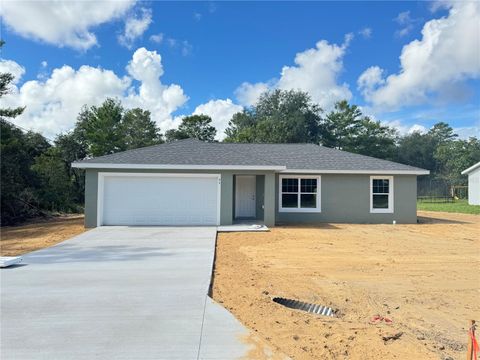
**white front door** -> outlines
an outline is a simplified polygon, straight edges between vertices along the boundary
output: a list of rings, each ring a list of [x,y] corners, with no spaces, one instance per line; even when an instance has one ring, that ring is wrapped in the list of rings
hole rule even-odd
[[[235,218],[254,218],[256,215],[256,176],[252,176],[236,176],[236,185],[235,208]]]

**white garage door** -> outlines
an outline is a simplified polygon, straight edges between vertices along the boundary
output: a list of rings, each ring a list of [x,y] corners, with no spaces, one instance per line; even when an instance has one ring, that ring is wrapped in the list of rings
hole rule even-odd
[[[219,175],[207,174],[203,175],[193,174],[114,174],[99,174],[99,224],[105,225],[219,225],[219,194],[220,180]]]

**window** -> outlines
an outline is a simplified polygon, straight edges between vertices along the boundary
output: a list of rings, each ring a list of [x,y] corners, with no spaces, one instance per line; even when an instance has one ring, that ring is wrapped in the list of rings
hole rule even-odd
[[[370,213],[393,213],[393,176],[372,176],[370,179],[371,194],[370,205]]]
[[[280,176],[279,197],[279,212],[320,212],[320,191],[321,181],[320,176],[295,176],[286,175]]]

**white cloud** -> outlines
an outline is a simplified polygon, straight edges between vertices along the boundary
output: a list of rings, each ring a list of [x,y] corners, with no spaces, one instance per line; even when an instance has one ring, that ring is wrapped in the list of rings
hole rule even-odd
[[[188,99],[180,86],[175,84],[169,85],[165,85],[161,83],[160,78],[164,72],[161,62],[161,56],[155,51],[149,51],[144,48],[140,48],[134,54],[127,67],[127,71],[132,78],[141,82],[138,92],[130,90],[129,94],[123,101],[127,107],[141,107],[152,111],[152,117],[162,129],[170,128],[171,114],[185,104]]]
[[[424,133],[428,131],[428,128],[420,124],[406,125],[405,125],[403,121],[399,120],[392,120],[390,121],[381,121],[382,124],[388,126],[392,127],[396,129],[400,135],[405,135],[410,134],[414,132],[417,132]]]
[[[126,19],[124,33],[118,36],[118,40],[121,45],[131,49],[136,39],[142,36],[143,34],[148,28],[152,22],[152,11],[149,9],[142,8],[140,16],[132,15]]]
[[[168,85],[162,84],[160,79],[163,74],[163,69],[160,55],[155,52],[140,48],[134,54],[127,67],[128,76],[120,77],[110,70],[83,65],[77,70],[67,65],[54,69],[49,77],[44,80],[34,80],[25,82],[20,88],[14,87],[14,92],[1,98],[1,107],[8,106],[26,106],[25,112],[13,121],[23,127],[38,131],[51,138],[60,132],[68,131],[73,128],[78,114],[83,105],[97,105],[101,103],[108,97],[116,97],[127,107],[140,107],[151,111],[152,117],[163,130],[170,128],[173,121],[172,113],[180,108],[188,99],[180,86],[174,84]],[[138,87],[132,84],[134,79],[141,83]]]
[[[400,120],[393,120],[395,121],[383,122],[383,124],[388,125],[397,129],[400,135],[404,135],[411,134],[417,132],[424,134],[428,132],[431,127],[425,126],[420,124],[406,125]],[[460,139],[468,139],[472,137],[480,138],[480,127],[477,122],[477,124],[473,126],[461,127],[454,127],[453,129],[454,133],[456,133]]]
[[[372,66],[363,72],[360,76],[357,81],[358,88],[363,94],[367,99],[371,96],[376,87],[385,83],[385,81],[383,78],[383,69],[377,66]]]
[[[191,54],[193,50],[193,46],[187,41],[185,39],[182,43],[181,48],[181,53],[183,56],[187,56]]]
[[[157,34],[151,35],[149,39],[153,42],[159,44],[161,44],[163,42],[164,38],[164,34],[163,33],[159,33]]]
[[[123,1],[100,1],[96,2],[86,1],[52,1],[48,2],[42,1],[3,1],[0,11],[4,24],[23,37],[37,40],[62,47],[66,46],[81,50],[85,50],[97,44],[97,38],[92,31],[94,27],[122,16],[133,6],[135,0],[125,0]]]
[[[43,81],[34,80],[25,82],[16,92],[2,98],[2,105],[17,106],[26,106],[25,112],[13,121],[23,127],[38,131],[49,137],[53,137],[57,132],[69,130],[73,125],[82,105],[86,104],[91,105],[98,104],[108,96],[120,96],[129,85],[128,79],[120,79],[113,72],[84,65],[77,70],[65,65],[63,67],[55,69],[47,80]]]
[[[464,127],[458,127],[453,129],[456,134],[458,134],[459,138],[464,139],[468,139],[471,137],[475,137],[480,140],[480,122],[476,122],[476,126]]]
[[[255,104],[258,100],[261,94],[269,90],[269,84],[260,82],[253,84],[247,82],[243,82],[234,92],[236,97],[240,104],[247,106],[251,106]]]
[[[41,66],[44,68],[48,66],[48,62],[44,60],[44,61],[41,62]]]
[[[217,130],[217,134],[216,139],[221,140],[225,137],[224,131],[227,127],[229,122],[234,114],[243,110],[243,107],[239,105],[233,103],[232,100],[227,98],[226,100],[211,100],[204,104],[197,106],[192,115],[204,114],[211,117],[213,126],[215,126]]]
[[[364,27],[366,28],[362,28],[358,33],[364,38],[367,39],[371,37],[373,32],[371,28],[369,27]]]
[[[186,40],[181,40],[166,36],[164,33],[159,33],[150,36],[149,40],[155,43],[160,44],[164,43],[172,49],[178,49],[183,56],[187,56],[191,54],[193,50],[193,45]]]
[[[172,47],[172,48],[177,46],[178,42],[178,40],[173,38],[167,38],[166,41],[169,46]]]
[[[454,86],[458,89],[462,89],[461,84],[467,79],[472,79],[480,77],[480,64],[477,51],[480,47],[480,24],[477,20],[480,16],[480,2],[453,2],[447,17],[430,20],[424,24],[421,40],[415,40],[404,46],[400,57],[401,69],[399,73],[390,75],[385,79],[378,77],[367,84],[364,80],[374,72],[381,72],[378,67],[372,67],[366,70],[359,78],[359,85],[366,100],[370,102],[375,106],[387,109],[393,109],[407,105],[416,105],[429,102],[441,95],[443,99],[450,96],[461,98],[458,93],[449,95],[448,89]]]
[[[200,21],[201,20],[203,15],[201,13],[195,12],[194,12],[193,16],[196,21]]]
[[[419,19],[411,18],[410,11],[406,11],[399,13],[397,17],[393,20],[402,27],[394,33],[398,37],[403,37],[409,34],[414,28],[416,23],[417,23],[421,20]]]
[[[296,54],[294,61],[296,65],[283,67],[278,81],[273,81],[269,88],[276,88],[286,90],[292,89],[305,91],[309,93],[313,101],[319,104],[326,109],[332,108],[335,102],[344,99],[349,100],[352,95],[346,83],[338,84],[338,77],[343,70],[343,58],[350,42],[353,38],[353,34],[346,34],[345,41],[342,45],[330,44],[324,40],[318,42],[315,48],[306,50]],[[234,92],[239,96],[239,101],[249,104],[258,97],[259,91],[265,89],[265,83],[258,83],[254,84],[244,83]]]
[[[343,58],[347,47],[352,38],[351,34],[346,36],[346,42],[340,46],[334,44],[330,44],[324,40],[318,42],[315,49],[309,49],[296,55],[295,60],[296,66],[285,66],[282,70],[280,79],[278,83],[278,87],[285,90],[294,89],[299,89],[307,92],[311,95],[313,100],[325,108],[331,108],[336,101],[344,99],[349,100],[352,96],[347,84],[338,84],[337,81],[339,75],[343,69]]]
[[[14,77],[12,84],[17,84],[25,73],[25,68],[14,61],[10,60],[8,60],[0,59],[0,73],[9,73],[13,75]]]
[[[418,132],[421,133],[425,133],[429,130],[424,126],[419,124],[415,124],[409,127],[408,133]]]

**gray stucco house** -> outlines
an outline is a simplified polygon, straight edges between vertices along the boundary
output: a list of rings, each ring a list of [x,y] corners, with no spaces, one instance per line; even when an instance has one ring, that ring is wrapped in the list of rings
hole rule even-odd
[[[87,227],[106,225],[229,225],[237,221],[254,220],[270,226],[282,224],[334,222],[362,223],[415,223],[417,219],[416,210],[416,176],[428,174],[427,170],[311,144],[258,144],[210,143],[189,139],[170,143],[142,148],[76,162],[71,166],[86,169],[85,212],[85,222]]]

